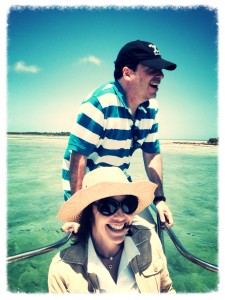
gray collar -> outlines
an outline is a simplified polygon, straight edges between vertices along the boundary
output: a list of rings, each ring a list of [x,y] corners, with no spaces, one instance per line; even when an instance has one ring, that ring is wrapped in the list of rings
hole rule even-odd
[[[151,233],[149,229],[143,226],[140,225],[136,226],[137,225],[130,227],[131,236],[140,253],[140,257],[139,255],[136,257],[139,270],[143,270],[150,265],[152,259],[151,258],[151,250],[150,243],[148,242],[150,239]],[[87,267],[88,253],[88,243],[82,241],[65,249],[60,252],[60,256],[63,261],[70,264],[72,263],[76,264],[80,264]],[[149,257],[150,258],[147,262],[145,257]]]

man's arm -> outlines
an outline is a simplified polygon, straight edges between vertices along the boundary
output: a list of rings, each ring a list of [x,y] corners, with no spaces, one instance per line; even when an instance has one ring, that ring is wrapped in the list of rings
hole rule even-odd
[[[155,191],[155,197],[164,196],[163,187],[163,178],[162,165],[162,161],[161,154],[159,153],[152,154],[144,152],[143,153],[143,158],[146,172],[149,179],[149,180],[158,185],[157,189]],[[157,209],[160,217],[161,222],[166,222],[167,225],[171,226],[173,225],[173,221],[172,214],[170,210],[165,202],[161,200],[155,203]]]
[[[70,179],[71,191],[71,195],[72,195],[76,192],[82,188],[82,184],[83,178],[86,172],[87,157],[78,153],[74,151],[72,151],[70,159]]]
[[[144,152],[143,151],[143,156],[145,168],[147,175],[150,181],[157,184],[158,186],[155,191],[155,196],[164,196],[163,190],[163,186],[162,182],[163,180],[162,167],[162,160],[161,155],[160,153],[152,154]]]
[[[83,178],[86,172],[87,157],[78,153],[74,151],[72,151],[70,159],[70,169],[69,167],[70,173],[70,177],[71,195],[72,195],[82,188],[82,184]],[[67,222],[60,228],[65,232],[72,231],[76,234],[79,229],[80,224],[73,222]]]

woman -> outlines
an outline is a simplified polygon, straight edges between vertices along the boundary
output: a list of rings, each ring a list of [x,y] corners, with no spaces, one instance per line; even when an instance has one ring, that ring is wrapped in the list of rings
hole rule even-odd
[[[167,269],[166,260],[160,241],[155,231],[141,225],[132,225],[133,217],[146,208],[153,201],[156,185],[149,181],[129,182],[123,172],[118,167],[101,167],[86,174],[83,181],[82,189],[72,196],[61,208],[58,215],[62,221],[79,223],[80,226],[73,245],[63,250],[54,257],[49,269],[48,284],[50,293],[120,293],[175,292]]]

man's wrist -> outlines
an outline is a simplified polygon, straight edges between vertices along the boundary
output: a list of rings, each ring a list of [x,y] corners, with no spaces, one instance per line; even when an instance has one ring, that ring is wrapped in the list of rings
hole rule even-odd
[[[166,197],[164,196],[156,196],[153,201],[154,205],[155,204],[160,201],[164,201],[165,202],[166,201]]]

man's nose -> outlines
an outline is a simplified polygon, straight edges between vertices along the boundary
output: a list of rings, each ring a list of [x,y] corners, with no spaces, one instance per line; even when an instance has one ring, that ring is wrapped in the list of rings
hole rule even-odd
[[[154,75],[161,78],[162,80],[164,78],[164,74],[162,70],[160,69],[156,71],[158,72]]]

